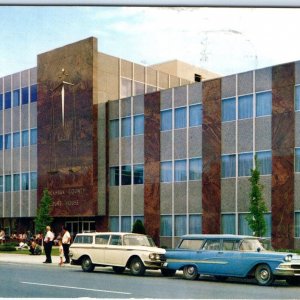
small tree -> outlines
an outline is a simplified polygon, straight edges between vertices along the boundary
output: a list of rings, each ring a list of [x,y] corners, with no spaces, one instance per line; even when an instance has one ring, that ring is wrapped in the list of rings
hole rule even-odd
[[[249,209],[250,213],[246,218],[249,226],[253,232],[253,235],[258,237],[265,235],[267,229],[266,222],[264,218],[264,213],[267,213],[267,208],[263,196],[262,192],[263,190],[263,186],[260,182],[260,177],[259,164],[256,155],[255,158],[255,165],[254,169],[251,169],[251,176],[249,180],[251,184],[251,190],[249,195],[250,199],[250,205]]]
[[[42,232],[44,235],[46,226],[51,224],[53,220],[53,218],[51,215],[52,207],[52,203],[53,201],[47,189],[43,189],[43,195],[40,202],[39,208],[37,209],[37,213],[36,217],[34,221],[35,223],[36,232]]]
[[[145,228],[141,220],[138,219],[138,221],[137,219],[133,225],[132,229],[132,233],[134,233],[145,234],[146,232],[145,233]]]

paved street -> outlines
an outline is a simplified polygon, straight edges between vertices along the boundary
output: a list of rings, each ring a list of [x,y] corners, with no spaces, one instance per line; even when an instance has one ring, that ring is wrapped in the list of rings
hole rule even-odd
[[[0,273],[1,297],[20,298],[18,297],[59,298],[77,298],[81,297],[102,298],[135,298],[196,299],[293,299],[300,298],[300,287],[291,287],[280,281],[276,282],[275,286],[269,287],[261,287],[252,282],[238,281],[218,282],[210,278],[202,278],[196,281],[187,281],[181,278],[181,273],[172,278],[163,278],[158,271],[148,271],[145,277],[136,277],[132,276],[127,273],[120,275],[114,274],[110,268],[96,268],[94,272],[90,273],[86,273],[82,272],[80,267],[74,266],[69,266],[59,267],[56,262],[51,265],[45,265],[38,261],[43,259],[43,256],[33,258],[37,260],[32,264],[24,262],[28,262],[28,256],[23,256],[23,263],[17,260],[16,262],[3,262],[4,257],[0,255]],[[54,260],[59,259],[55,256]]]

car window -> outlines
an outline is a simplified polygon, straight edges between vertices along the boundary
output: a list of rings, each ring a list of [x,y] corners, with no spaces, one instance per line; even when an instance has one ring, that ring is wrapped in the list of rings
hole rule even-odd
[[[203,247],[203,250],[220,250],[220,240],[213,239],[215,240],[207,240]]]
[[[265,251],[264,247],[262,245],[259,241],[258,239],[244,239],[241,244],[239,249],[242,251],[257,251],[258,247],[261,251]]]
[[[202,247],[204,240],[198,239],[200,240],[193,240],[185,239],[183,240],[182,240],[178,247],[180,249],[197,250],[198,250]]]
[[[117,235],[112,235],[110,241],[110,243],[108,244],[113,245],[122,245],[122,240],[121,236]]]
[[[79,244],[92,244],[93,240],[93,237],[91,236],[85,236],[81,235],[79,236],[77,235],[74,240],[75,245],[76,243]]]
[[[223,250],[226,251],[232,251],[237,250],[238,246],[238,242],[234,240],[223,240]]]
[[[149,237],[145,235],[135,235],[129,234],[131,235],[125,235],[124,238],[124,242],[123,240],[124,245],[131,246],[144,246],[151,247],[155,246],[155,245],[152,239]]]
[[[108,235],[97,235],[95,238],[95,244],[106,245],[108,244],[108,241],[110,236]]]

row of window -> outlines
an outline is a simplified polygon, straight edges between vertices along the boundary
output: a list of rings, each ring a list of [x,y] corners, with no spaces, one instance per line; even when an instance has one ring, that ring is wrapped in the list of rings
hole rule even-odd
[[[0,150],[7,149],[23,147],[26,147],[30,145],[34,145],[37,144],[37,128],[35,128],[28,130],[24,130],[20,132],[9,133],[4,135],[0,135]]]
[[[8,175],[0,176],[0,192],[7,192],[23,190],[32,190],[37,189],[37,172],[27,172],[23,173],[13,174]]]
[[[131,116],[125,117],[121,119],[121,136],[124,137],[133,135],[137,135],[144,134],[144,115],[142,114],[140,115],[134,115],[133,118],[133,132],[130,131],[132,131],[131,120]],[[110,138],[116,138],[120,136],[119,121],[119,119],[112,119],[114,120],[110,120],[110,124],[109,133]]]
[[[238,154],[238,176],[250,176],[253,168],[254,159],[253,152],[244,153]],[[222,178],[236,177],[236,154],[231,154],[229,155],[222,155],[221,168],[221,174]],[[272,155],[271,151],[263,151],[259,152],[256,152],[257,159],[258,163],[258,167],[261,175],[270,175],[272,172]]]
[[[121,78],[121,98],[124,98],[132,96],[141,95],[147,93],[151,93],[157,91],[157,87],[152,85],[141,83],[143,82],[134,81],[130,79],[125,78]]]
[[[110,186],[116,186],[123,185],[139,184],[143,184],[144,182],[144,165],[142,164],[138,164],[131,167],[131,165],[127,165],[121,166],[121,175],[120,172],[120,167],[118,166],[110,167]]]
[[[17,89],[13,91],[8,91],[3,94],[0,94],[0,110],[7,109],[8,109],[22,105],[28,104],[30,102],[36,102],[37,100],[37,85],[35,84],[28,87],[24,87],[20,89]]]

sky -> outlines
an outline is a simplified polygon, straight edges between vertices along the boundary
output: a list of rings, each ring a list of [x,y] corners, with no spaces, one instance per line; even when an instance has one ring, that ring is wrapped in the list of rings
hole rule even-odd
[[[223,76],[293,61],[300,60],[300,41],[299,37],[300,19],[300,8],[258,8],[206,7],[146,7],[116,6],[112,7],[102,6],[0,6],[0,77],[37,66],[37,55],[42,53],[94,35],[98,40],[98,51],[145,65],[150,65],[174,59],[178,59],[219,74]]]

